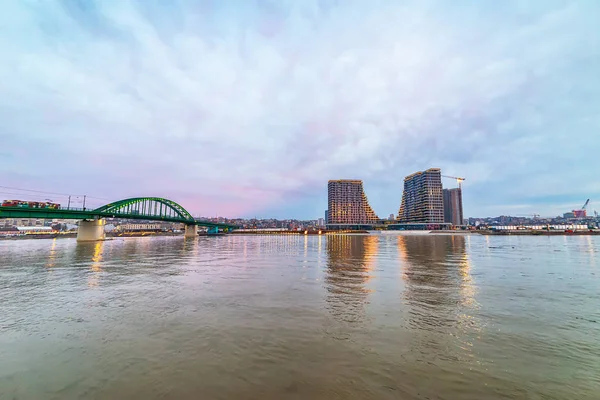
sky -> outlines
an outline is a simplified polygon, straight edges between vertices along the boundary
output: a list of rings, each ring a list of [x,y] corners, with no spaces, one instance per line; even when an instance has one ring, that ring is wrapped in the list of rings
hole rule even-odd
[[[147,0],[11,0],[0,3],[0,182],[0,198],[16,198],[16,188],[68,194],[87,194],[98,206],[110,200],[142,196],[166,197],[179,203],[195,215],[236,217],[321,218],[327,205],[328,179],[362,179],[368,199],[380,218],[399,211],[404,176],[435,166],[446,175],[463,177],[464,216],[528,215],[554,216],[579,207],[590,197],[589,210],[600,209],[600,2],[594,0],[484,1],[462,0],[301,0],[185,0],[171,1]],[[456,181],[444,179],[444,187],[454,187]]]

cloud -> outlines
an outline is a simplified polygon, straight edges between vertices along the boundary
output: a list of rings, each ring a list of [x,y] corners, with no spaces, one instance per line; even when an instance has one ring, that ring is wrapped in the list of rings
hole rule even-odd
[[[543,199],[569,195],[575,207],[589,197],[600,197],[597,176],[600,88],[600,48],[595,17],[600,7],[589,1],[554,1],[485,3],[430,1],[301,1],[222,2],[181,0],[176,2],[67,0],[52,2],[9,2],[0,6],[0,141],[0,178],[14,186],[82,193],[113,198],[140,195],[160,195],[180,202],[188,209],[199,214],[260,215],[319,217],[325,205],[327,179],[363,178],[369,199],[380,216],[398,211],[404,175],[435,165],[450,175],[465,176],[465,215],[504,214],[514,205],[529,204],[557,214],[564,201],[548,204]]]

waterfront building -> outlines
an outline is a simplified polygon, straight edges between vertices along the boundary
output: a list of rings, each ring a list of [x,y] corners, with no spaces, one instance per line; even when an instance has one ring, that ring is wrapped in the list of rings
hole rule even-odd
[[[43,219],[29,218],[8,218],[0,220],[0,225],[9,226],[45,226],[47,221]]]
[[[461,188],[454,188],[452,189],[443,189],[444,222],[449,223],[455,226],[462,225],[463,223],[462,191]]]
[[[587,213],[585,209],[581,209],[579,210],[573,210],[572,213],[574,214],[574,218],[582,219],[587,217]]]
[[[404,189],[398,216],[398,222],[403,223],[432,224],[444,224],[444,211],[442,191],[441,172],[439,168],[431,168],[424,171],[416,172],[404,178]]]
[[[341,180],[330,180],[328,183],[328,202],[327,225],[360,224],[372,224],[377,222],[378,218],[368,202],[368,200],[363,188],[363,182],[360,180],[350,180],[345,179]]]
[[[121,224],[116,228],[120,231],[124,232],[147,231],[158,231],[165,230],[163,224],[159,223],[124,223],[126,224]]]

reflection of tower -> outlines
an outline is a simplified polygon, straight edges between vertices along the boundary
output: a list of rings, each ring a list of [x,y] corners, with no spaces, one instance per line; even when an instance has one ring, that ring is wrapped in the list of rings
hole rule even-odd
[[[461,303],[461,285],[460,270],[466,256],[465,236],[444,235],[426,236],[414,235],[416,236],[398,236],[398,245],[404,261],[404,276],[407,282],[406,289],[404,295],[407,302],[410,306],[411,322],[421,328],[428,328],[454,325],[453,317],[456,313],[456,306]]]
[[[471,309],[478,307],[475,298],[476,291],[470,272],[470,265],[466,248],[466,237],[456,235],[434,235],[414,236],[398,236],[398,246],[406,283],[403,296],[407,304],[408,321],[411,327],[424,333],[419,338],[419,346],[442,348],[454,348],[458,353],[451,356],[470,357],[472,350],[472,336],[481,328]],[[456,339],[460,343],[452,343]]]
[[[378,250],[378,237],[373,236],[331,235],[327,239],[327,273],[325,280],[328,293],[327,298],[328,307],[331,313],[338,319],[345,322],[356,322],[364,319],[364,305],[369,292],[365,285],[370,278],[370,272],[373,262]]]
[[[368,202],[367,197],[363,189],[363,182],[360,180],[330,180],[328,183],[328,199],[327,224],[367,224],[376,222],[378,218]]]

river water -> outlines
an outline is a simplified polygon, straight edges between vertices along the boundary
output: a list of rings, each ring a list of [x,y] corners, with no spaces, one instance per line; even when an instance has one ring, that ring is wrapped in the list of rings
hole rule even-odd
[[[364,235],[330,236],[231,236],[185,240],[180,237],[132,238],[78,245],[73,239],[0,241],[0,399],[498,399],[600,399],[600,237],[504,237],[432,235],[424,236]]]

